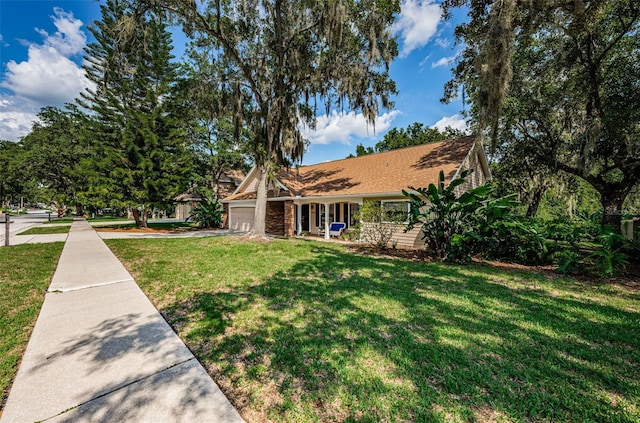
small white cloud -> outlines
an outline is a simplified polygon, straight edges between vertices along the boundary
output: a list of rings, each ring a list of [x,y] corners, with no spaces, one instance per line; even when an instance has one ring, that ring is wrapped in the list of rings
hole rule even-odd
[[[414,50],[425,46],[436,33],[442,15],[442,11],[439,5],[434,3],[434,0],[404,0],[401,5],[401,13],[392,28],[393,32],[399,35],[403,43],[402,50],[400,54],[401,57],[406,57]]]
[[[429,53],[419,64],[420,69],[422,70],[422,69],[427,62],[428,62],[431,57],[431,53]]]
[[[52,47],[62,55],[69,57],[77,54],[82,53],[87,41],[85,33],[80,29],[83,24],[81,20],[74,18],[73,13],[69,13],[57,7],[54,10],[54,16],[51,16],[52,20],[58,31],[54,34],[50,35],[45,31],[41,29],[36,29],[45,39],[45,45]]]
[[[463,117],[457,114],[450,116],[446,116],[441,119],[431,127],[441,130],[439,131],[444,131],[448,127],[449,127],[463,131],[468,134],[469,128],[468,124]]]
[[[300,128],[304,137],[309,140],[311,144],[327,144],[336,143],[349,144],[352,137],[367,138],[375,137],[375,132],[383,132],[390,128],[392,120],[400,113],[397,111],[386,112],[375,119],[375,129],[370,125],[368,125],[363,115],[352,111],[347,113],[339,113],[334,110],[328,115],[318,116],[316,123],[316,129],[314,130],[302,125]]]
[[[436,44],[437,45],[443,49],[446,49],[450,47],[451,46],[451,42],[449,39],[440,37],[438,37],[434,39],[434,41]]]
[[[432,63],[432,68],[447,66],[451,64],[458,56],[458,53],[454,55],[449,57],[443,57]]]

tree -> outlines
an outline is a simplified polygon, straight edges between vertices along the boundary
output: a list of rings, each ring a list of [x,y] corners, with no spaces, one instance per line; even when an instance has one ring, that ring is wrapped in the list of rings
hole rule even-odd
[[[370,154],[377,153],[413,146],[454,138],[465,136],[465,132],[448,127],[442,132],[438,128],[432,127],[426,127],[421,123],[415,122],[404,129],[393,128],[384,135],[383,140],[376,143],[375,147],[366,147],[362,144],[356,145],[356,157]],[[348,157],[355,157],[351,155]]]
[[[86,189],[86,182],[80,166],[81,161],[87,156],[87,152],[82,143],[82,135],[85,119],[81,112],[74,105],[67,105],[67,109],[63,110],[53,107],[44,107],[38,115],[39,120],[33,125],[31,132],[20,141],[23,151],[23,176],[34,181],[39,188],[41,195],[41,200],[54,205],[61,211],[65,210],[68,206],[75,206],[77,214],[82,214],[84,205],[79,194]]]
[[[455,34],[466,46],[454,71],[454,77],[445,88],[445,100],[456,96],[462,87],[472,104],[470,112],[478,129],[488,131],[494,146],[509,145],[552,173],[562,172],[582,178],[598,192],[604,212],[602,222],[619,229],[623,202],[640,178],[640,98],[637,94],[637,82],[640,78],[639,35],[640,4],[634,0],[587,1],[580,0],[565,2],[551,0],[531,2],[515,0],[494,1],[448,0],[443,3],[447,16],[453,7],[468,6],[471,21],[458,27]]]
[[[235,137],[232,117],[223,103],[225,96],[219,83],[218,76],[221,72],[220,63],[213,59],[216,54],[209,49],[193,43],[188,50],[188,61],[182,65],[186,76],[180,84],[181,97],[185,104],[185,116],[191,123],[187,127],[195,157],[194,183],[205,197],[219,198],[219,182],[227,170],[240,170],[247,172],[249,168],[246,151],[246,146],[251,136],[245,128],[240,131],[239,136]]]
[[[99,172],[94,179],[93,193],[101,193],[110,206],[131,208],[138,227],[147,227],[147,212],[154,206],[165,206],[178,193],[184,189],[190,164],[190,156],[185,144],[186,137],[180,121],[180,105],[175,101],[174,90],[178,77],[175,64],[171,62],[171,38],[161,17],[125,1],[109,0],[101,7],[102,19],[89,29],[97,41],[87,46],[87,64],[85,68],[88,78],[95,83],[95,88],[84,94],[84,105],[92,109],[95,116],[94,140],[103,150],[98,164]]]
[[[179,19],[188,35],[217,52],[216,60],[222,63],[219,80],[222,91],[228,95],[224,104],[232,111],[236,137],[242,127],[247,127],[252,135],[249,147],[259,175],[253,232],[253,236],[264,236],[268,179],[282,166],[288,166],[301,160],[306,144],[301,133],[300,124],[314,127],[319,104],[324,104],[326,113],[334,105],[352,110],[361,110],[366,120],[372,125],[381,106],[390,107],[389,94],[395,92],[395,85],[388,76],[389,63],[397,53],[397,45],[389,29],[399,8],[398,0],[295,1],[291,0],[231,2],[224,1],[186,2],[182,0],[146,0],[150,6],[160,6]]]
[[[24,194],[22,171],[24,161],[22,144],[5,140],[0,140],[0,169],[2,169],[2,175],[0,175],[0,207],[9,207],[19,197]]]

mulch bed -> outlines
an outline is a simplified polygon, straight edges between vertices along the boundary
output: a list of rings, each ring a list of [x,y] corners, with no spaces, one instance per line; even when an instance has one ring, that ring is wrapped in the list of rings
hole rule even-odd
[[[165,228],[144,228],[130,227],[114,228],[98,227],[93,228],[99,232],[118,232],[141,233],[178,233],[190,231],[199,230],[198,228],[171,228],[173,229]]]

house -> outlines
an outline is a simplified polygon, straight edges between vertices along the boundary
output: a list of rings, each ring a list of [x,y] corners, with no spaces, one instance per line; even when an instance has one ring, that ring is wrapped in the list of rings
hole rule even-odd
[[[244,171],[236,170],[227,170],[222,173],[218,179],[214,187],[214,193],[217,194],[217,198],[223,198],[233,193],[238,187],[245,177]],[[175,210],[175,215],[176,219],[185,220],[190,216],[192,211],[202,200],[202,195],[195,193],[193,188],[191,188],[173,199],[176,203]]]
[[[189,189],[189,190],[181,194],[174,198],[175,203],[176,201],[175,212],[175,218],[181,220],[186,220],[190,216],[193,209],[201,202],[202,198],[199,194],[193,192],[193,189]]]
[[[345,222],[348,229],[358,223],[354,217],[364,201],[380,201],[382,206],[390,210],[409,210],[408,198],[402,195],[402,190],[411,186],[424,187],[437,182],[440,170],[444,171],[448,183],[463,171],[470,168],[475,169],[468,177],[467,182],[457,188],[464,190],[480,185],[491,178],[488,162],[480,141],[470,136],[380,153],[283,170],[279,173],[268,191],[266,230],[269,234],[291,236],[303,233],[324,234],[325,239],[329,237],[328,226],[333,222]],[[238,231],[250,231],[253,225],[258,175],[254,168],[247,176],[234,193],[223,200],[228,209],[228,228]],[[398,231],[393,242],[400,246],[414,247],[423,245],[419,229],[408,232]]]

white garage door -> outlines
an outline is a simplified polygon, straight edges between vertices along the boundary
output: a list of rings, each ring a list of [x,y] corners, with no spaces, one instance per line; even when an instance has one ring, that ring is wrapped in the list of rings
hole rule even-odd
[[[230,209],[230,214],[229,218],[230,224],[230,229],[238,231],[243,231],[248,232],[253,228],[254,214],[254,207],[235,207]]]

